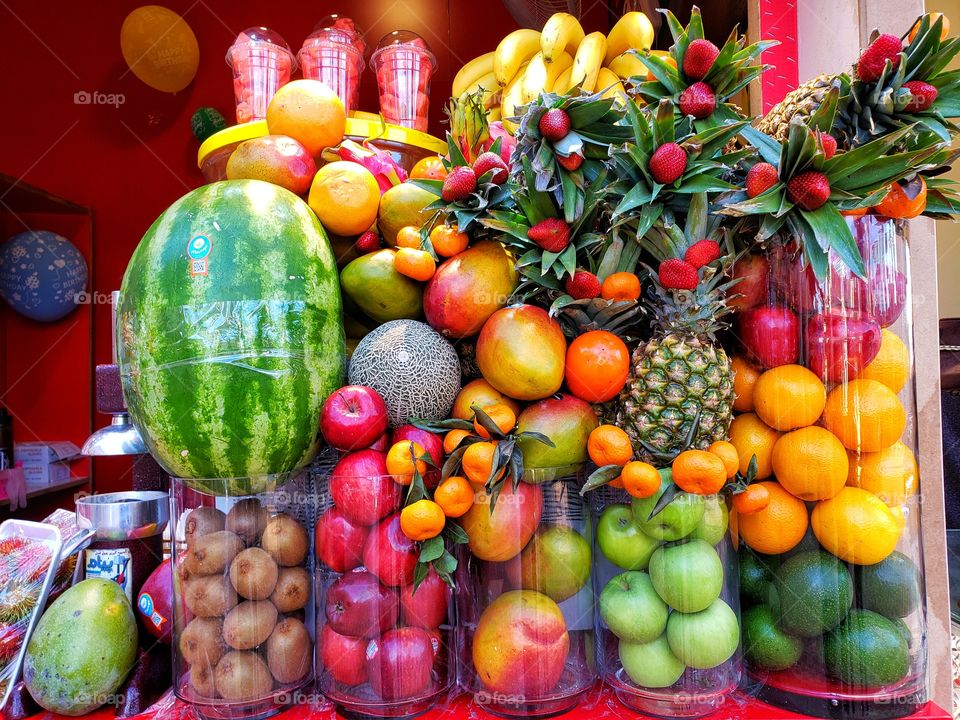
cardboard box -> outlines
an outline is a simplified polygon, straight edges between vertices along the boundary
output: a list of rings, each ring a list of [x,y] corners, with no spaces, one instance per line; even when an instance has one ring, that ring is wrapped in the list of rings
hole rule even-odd
[[[14,451],[15,462],[22,461],[26,481],[28,488],[44,487],[65,482],[70,478],[70,462],[80,456],[80,449],[72,442],[64,441],[62,442],[40,442],[16,443]]]

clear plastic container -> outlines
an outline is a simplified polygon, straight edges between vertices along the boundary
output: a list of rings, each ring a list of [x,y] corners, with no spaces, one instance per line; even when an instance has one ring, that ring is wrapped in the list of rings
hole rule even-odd
[[[566,469],[565,473],[551,469],[529,470],[516,490],[505,483],[491,514],[488,495],[478,488],[482,499],[460,520],[472,542],[462,551],[457,574],[458,647],[461,653],[459,685],[471,693],[475,702],[490,712],[511,717],[544,717],[566,712],[580,703],[584,693],[594,685],[597,675],[594,660],[594,597],[591,579],[593,530],[588,507],[579,493],[586,476],[583,471]]]
[[[359,90],[360,78],[365,66],[364,57],[366,46],[362,32],[350,18],[334,14],[326,17],[317,24],[312,32],[305,40],[298,54],[298,58],[304,78],[322,81],[340,97],[348,114],[359,107]]]
[[[645,715],[668,717],[702,717],[721,709],[738,686],[741,677],[739,596],[736,555],[728,529],[727,501],[719,495],[701,496],[680,494],[651,520],[650,515],[660,495],[644,500],[632,500],[625,491],[605,486],[589,494],[596,525],[594,548],[594,587],[598,598],[596,620],[598,667],[602,677],[625,706]]]
[[[745,663],[752,688],[761,699],[794,712],[821,717],[891,718],[909,715],[927,701],[926,629],[920,519],[920,483],[916,461],[916,416],[906,223],[870,215],[847,220],[865,262],[866,278],[858,277],[831,251],[825,279],[818,280],[790,242],[773,247],[766,263],[755,258],[743,265],[744,289],[737,326],[743,352],[760,374],[749,402],[742,401],[730,433],[743,459],[752,446],[769,459],[760,475],[780,507],[776,534],[767,533],[764,512],[738,518]],[[771,454],[747,437],[775,440]]]
[[[452,590],[431,570],[419,588],[413,589],[413,575],[419,552],[418,544],[404,536],[398,519],[404,488],[386,474],[385,455],[371,448],[347,454],[318,481],[320,511],[315,530],[318,639],[316,665],[316,687],[347,717],[411,717],[445,704],[457,693]]]
[[[296,59],[285,40],[276,32],[265,27],[252,27],[240,33],[226,53],[227,64],[232,68],[235,97],[237,123],[243,123],[266,118],[266,109],[277,90],[288,82],[297,65]]]
[[[413,31],[399,30],[387,34],[380,41],[370,61],[377,77],[381,113],[389,123],[425,132],[428,126],[430,83],[437,66],[436,59],[424,40]]]
[[[307,470],[286,475],[257,478],[253,484],[266,489],[255,496],[237,496],[231,490],[251,483],[232,480],[171,480],[174,596],[174,689],[177,697],[192,704],[200,716],[226,720],[265,717],[297,699],[297,691],[311,681],[314,640],[312,567],[315,494]]]

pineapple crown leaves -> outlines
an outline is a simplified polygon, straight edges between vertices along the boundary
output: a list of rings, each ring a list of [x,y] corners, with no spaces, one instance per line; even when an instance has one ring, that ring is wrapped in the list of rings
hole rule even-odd
[[[824,279],[828,270],[828,251],[832,251],[858,276],[865,277],[865,267],[852,233],[840,211],[872,206],[882,199],[890,184],[928,166],[928,159],[937,156],[937,146],[896,153],[899,143],[913,130],[913,126],[906,126],[845,152],[839,152],[827,160],[818,146],[813,130],[825,131],[831,127],[839,98],[839,87],[833,87],[807,125],[799,117],[792,119],[787,139],[782,145],[772,138],[752,127],[744,127],[740,135],[756,148],[763,160],[777,167],[779,180],[771,188],[751,199],[743,189],[726,193],[717,198],[717,213],[735,216],[759,216],[760,222],[756,240],[761,242],[784,230],[800,239],[805,259],[810,263],[817,278]],[[815,210],[805,210],[791,201],[786,184],[797,174],[810,170],[820,172],[826,177],[830,190],[829,201]]]
[[[471,164],[479,155],[482,151],[482,146],[490,137],[488,120],[484,103],[485,92],[482,88],[473,93],[464,93],[460,98],[451,98],[448,105],[445,109],[450,125],[450,134],[458,146],[462,155],[466,158],[466,164]]]
[[[634,331],[643,312],[643,306],[638,301],[622,300],[609,300],[598,298],[578,300],[563,293],[550,304],[549,315],[557,319],[566,337],[574,338],[584,333],[595,330],[604,330],[615,334],[626,342],[634,341],[637,336],[630,334]]]
[[[611,149],[613,174],[619,179],[608,188],[618,202],[613,211],[613,227],[628,223],[636,237],[641,237],[659,220],[665,208],[684,211],[692,193],[726,191],[735,188],[723,177],[739,162],[754,153],[752,148],[724,154],[724,148],[746,125],[747,121],[736,121],[684,136],[679,136],[672,101],[665,98],[651,111],[649,107],[641,108],[632,100],[626,104],[629,125],[633,136],[631,141]],[[649,168],[651,156],[662,144],[677,142],[687,155],[687,164],[682,176],[672,185],[659,184],[653,177]]]
[[[740,119],[741,114],[736,107],[726,102],[772,66],[759,65],[757,61],[763,51],[779,43],[775,41],[762,41],[748,45],[735,25],[706,76],[702,80],[713,89],[717,102],[717,107],[709,117],[702,120],[693,120],[692,125],[699,130],[733,120]],[[669,63],[664,59],[648,52],[631,51],[648,69],[655,79],[648,81],[642,78],[630,79],[637,94],[654,102],[668,97],[677,102],[680,96],[694,81],[685,77],[682,70],[684,58],[688,47],[692,41],[705,38],[702,18],[698,7],[693,6],[689,23],[685,29],[673,13],[665,9],[658,10],[665,15],[674,43],[669,50],[677,66]],[[687,118],[685,122],[690,123],[691,119]]]
[[[426,247],[429,230],[439,221],[454,222],[462,232],[467,232],[473,223],[481,220],[494,210],[512,207],[516,187],[509,180],[499,185],[491,181],[496,170],[492,169],[477,178],[476,189],[465,198],[454,202],[448,202],[442,198],[443,180],[413,179],[407,181],[437,196],[437,200],[425,207],[426,211],[436,211],[428,223],[421,228],[421,239]],[[447,136],[448,156],[440,159],[448,172],[456,167],[471,166],[454,137],[449,132]],[[501,142],[499,137],[490,148],[490,152],[499,153]]]
[[[517,142],[513,165],[517,168],[517,158],[528,158],[534,173],[533,187],[539,191],[552,194],[558,206],[562,207],[564,220],[571,225],[584,212],[586,188],[599,177],[609,162],[608,146],[629,138],[629,129],[622,125],[623,113],[612,98],[603,98],[601,92],[575,96],[544,93],[525,107],[518,123]],[[562,109],[570,116],[571,130],[562,140],[551,142],[544,138],[539,128],[540,119],[549,109]],[[566,158],[572,155],[584,156],[582,164],[575,170],[568,170],[558,161],[558,156]]]

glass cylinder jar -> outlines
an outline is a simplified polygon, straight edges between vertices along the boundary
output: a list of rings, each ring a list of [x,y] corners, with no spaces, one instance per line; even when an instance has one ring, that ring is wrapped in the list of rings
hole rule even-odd
[[[593,532],[589,510],[580,494],[586,473],[578,468],[528,470],[515,490],[506,482],[491,509],[491,497],[480,488],[473,508],[460,521],[471,541],[462,552],[457,574],[457,601],[460,662],[460,685],[472,694],[476,703],[493,713],[516,717],[545,717],[567,711],[577,705],[583,693],[595,684],[596,675],[593,637],[592,542]]]
[[[594,583],[597,599],[596,627],[598,665],[603,678],[624,705],[642,714],[666,717],[700,717],[719,710],[737,687],[741,677],[739,605],[736,556],[728,528],[727,502],[719,495],[700,496],[680,492],[655,515],[661,496],[672,483],[669,471],[661,471],[663,481],[660,492],[647,499],[631,499],[625,491],[606,486],[591,492],[591,505],[596,516]]]
[[[174,591],[174,688],[178,697],[191,703],[200,715],[219,720],[235,720],[266,716],[294,700],[297,691],[310,681],[314,651],[314,623],[312,583],[312,535],[315,501],[308,472],[300,472],[254,479],[205,480],[175,479],[172,484]]]
[[[454,611],[451,590],[432,568],[417,587],[414,582],[420,550],[419,544],[407,538],[399,524],[404,488],[387,473],[384,453],[368,449],[346,454],[317,482],[319,516],[315,527],[318,642],[316,664],[317,689],[336,704],[340,713],[355,717],[411,717],[448,702],[456,693],[456,657],[454,653]]]
[[[739,528],[745,659],[752,688],[763,700],[799,713],[824,717],[888,718],[909,715],[926,701],[926,631],[916,448],[916,420],[906,224],[870,215],[847,220],[865,264],[865,277],[859,277],[831,250],[823,278],[818,278],[790,239],[746,260],[735,273],[743,277],[738,305],[737,414],[730,431],[743,465],[755,454],[758,460],[757,480],[768,490],[770,505],[757,512],[733,518]]]

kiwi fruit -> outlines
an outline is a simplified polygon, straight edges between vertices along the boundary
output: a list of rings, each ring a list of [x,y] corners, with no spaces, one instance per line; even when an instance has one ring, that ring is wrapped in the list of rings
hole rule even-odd
[[[292,618],[301,622],[305,622],[305,617],[306,617],[304,609],[299,609],[289,613],[285,613],[280,616],[280,619]]]
[[[225,525],[226,530],[233,532],[241,538],[247,546],[257,545],[269,518],[269,513],[256,498],[247,498],[239,501],[231,507],[226,516]]]
[[[268,601],[246,601],[241,603],[228,613],[223,623],[223,638],[230,647],[240,650],[248,650],[259,646],[268,639],[277,622],[278,614],[274,605]]]
[[[277,564],[268,553],[258,547],[253,547],[244,550],[237,554],[230,565],[230,577],[234,587],[240,595],[249,600],[266,600],[274,591],[277,581],[279,572]]]
[[[185,569],[192,575],[210,575],[224,573],[234,558],[244,547],[243,542],[236,534],[228,531],[218,531],[210,534],[195,538],[192,545],[188,546],[183,562]]]
[[[216,687],[214,665],[198,664],[191,667],[189,672],[190,678],[190,685],[196,695],[206,698],[216,698],[218,695]]]
[[[188,624],[180,634],[179,647],[182,657],[189,666],[205,666],[214,667],[226,651],[222,638],[222,620],[218,618],[196,617]]]
[[[280,684],[293,683],[302,679],[310,668],[312,656],[312,642],[309,634],[303,623],[293,618],[286,618],[276,625],[267,642],[266,653],[268,666],[275,680]]]
[[[213,507],[202,506],[194,509],[187,515],[184,528],[184,537],[189,546],[195,538],[224,530],[226,517],[223,512]]]
[[[310,577],[306,569],[299,567],[291,567],[289,568],[280,568],[277,582],[270,599],[280,612],[289,613],[304,608],[310,593]]]
[[[228,578],[222,575],[215,576],[202,576],[193,578],[185,583],[184,599],[187,609],[197,617],[218,617],[224,615],[237,605],[238,601],[237,594]]]
[[[308,550],[308,538],[307,533],[303,526],[288,514],[280,513],[269,520],[263,531],[261,542],[261,547],[269,553],[276,561],[280,565],[288,567],[302,564],[306,557]]]
[[[261,698],[268,695],[273,690],[273,678],[266,663],[257,653],[248,651],[231,651],[226,654],[216,666],[215,675],[216,690],[225,700],[247,700]]]

